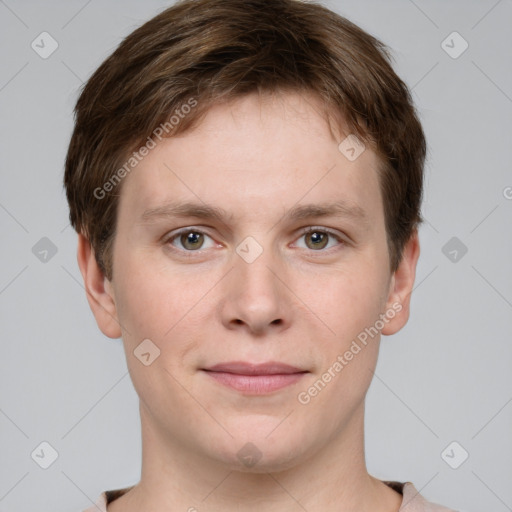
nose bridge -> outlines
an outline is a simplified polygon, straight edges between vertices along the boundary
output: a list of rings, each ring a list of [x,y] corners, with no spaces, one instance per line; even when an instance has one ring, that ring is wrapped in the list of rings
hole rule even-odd
[[[278,285],[276,276],[277,270],[280,265],[276,254],[271,245],[271,236],[267,237],[264,242],[262,240],[263,236],[259,236],[260,242],[254,236],[247,236],[236,248],[236,255],[234,258],[235,272],[240,278],[240,283],[241,289],[253,294],[255,298],[260,295],[266,296],[275,295],[278,291]]]
[[[260,243],[255,237],[249,236],[239,243],[233,256],[233,270],[227,300],[227,307],[224,312],[226,321],[238,324],[243,321],[252,330],[264,330],[271,325],[282,324],[286,320],[286,304],[285,289],[278,276],[283,274],[283,269],[277,254],[270,245],[271,236],[267,237],[265,243]]]

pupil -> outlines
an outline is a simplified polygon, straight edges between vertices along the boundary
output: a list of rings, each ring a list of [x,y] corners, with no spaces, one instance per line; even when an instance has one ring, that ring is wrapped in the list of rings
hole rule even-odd
[[[198,233],[191,232],[184,236],[185,240],[184,245],[185,247],[190,246],[192,246],[192,248],[196,248],[200,239],[202,235]]]
[[[310,235],[312,243],[315,247],[316,248],[321,248],[325,247],[326,244],[327,236],[325,233],[317,232],[311,232]]]

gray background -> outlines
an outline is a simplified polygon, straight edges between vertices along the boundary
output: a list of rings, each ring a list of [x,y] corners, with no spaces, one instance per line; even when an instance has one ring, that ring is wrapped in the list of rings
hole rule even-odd
[[[511,372],[512,282],[511,255],[512,179],[510,147],[512,131],[512,4],[511,0],[451,1],[349,1],[333,0],[324,3],[381,39],[392,48],[397,71],[411,87],[429,142],[424,214],[427,220],[421,231],[422,250],[410,322],[398,336],[383,338],[380,359],[367,401],[367,459],[369,471],[378,478],[410,481],[430,500],[467,511],[512,511],[512,381]],[[0,100],[1,180],[0,197],[1,251],[0,294],[2,349],[0,360],[0,512],[69,511],[90,507],[102,491],[138,482],[141,452],[137,396],[129,379],[121,341],[103,337],[88,306],[76,260],[76,235],[68,223],[68,210],[62,186],[63,164],[72,127],[72,111],[79,87],[129,32],[171,3],[160,1],[0,1]],[[60,45],[53,54],[44,60],[30,46],[46,30]],[[49,469],[42,469],[31,455],[46,440],[59,454]],[[461,39],[445,38],[456,30],[470,46],[457,59],[452,56],[463,48]],[[44,254],[45,237],[51,240],[58,252]],[[448,466],[460,464],[465,449],[470,457],[456,469]],[[459,443],[454,450],[443,451],[453,441]],[[454,236],[455,245],[442,248]]]

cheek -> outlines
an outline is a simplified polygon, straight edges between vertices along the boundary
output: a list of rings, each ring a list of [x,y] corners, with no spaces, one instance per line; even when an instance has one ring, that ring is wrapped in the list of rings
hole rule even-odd
[[[132,252],[120,250],[116,266],[118,282],[116,288],[116,301],[117,309],[120,319],[124,320],[127,329],[141,333],[147,329],[155,335],[162,336],[180,316],[181,311],[188,301],[187,296],[192,294],[195,287],[194,282],[187,286],[181,274],[172,275],[167,271],[162,270],[155,258],[141,250]]]
[[[198,326],[196,317],[192,323],[194,307],[205,293],[194,286],[183,286],[183,280],[178,276],[165,276],[156,271],[150,273],[147,266],[144,271],[135,270],[135,265],[124,269],[125,278],[119,287],[118,316],[123,328],[123,341],[128,367],[133,384],[143,402],[149,404],[154,402],[157,407],[166,407],[170,404],[176,405],[174,397],[180,397],[182,391],[180,386],[173,376],[184,373],[187,369],[183,363],[187,360],[189,352],[194,349]],[[149,353],[149,365],[144,365],[143,353]],[[166,390],[161,397],[154,393],[155,389]]]
[[[317,357],[321,352],[314,376],[302,390],[302,400],[308,401],[322,417],[324,427],[337,427],[341,417],[349,417],[349,412],[360,404],[370,386],[378,358],[380,338],[380,332],[375,326],[383,307],[385,285],[379,273],[368,270],[365,274],[352,272],[339,275],[335,278],[323,281],[325,291],[318,294],[309,289],[309,295],[304,300],[318,316],[335,334],[326,330],[327,336],[320,336],[315,341]],[[299,399],[300,404],[306,403]]]
[[[119,287],[120,291],[116,304],[120,321],[127,332],[128,337],[141,335],[147,337],[160,335],[163,325],[172,321],[168,312],[173,311],[168,296],[162,295],[163,283],[155,282],[154,275],[143,275],[138,272],[127,272],[127,276]]]
[[[329,328],[325,333],[330,334],[342,344],[348,343],[364,329],[373,325],[378,318],[386,301],[386,283],[380,270],[375,265],[347,266],[328,274],[317,274],[310,279],[297,281],[297,294],[316,316],[320,323]]]
[[[196,272],[173,272],[161,270],[158,266],[147,261],[134,261],[123,266],[120,273],[119,284],[116,290],[116,303],[119,320],[123,328],[123,340],[127,355],[132,354],[143,340],[150,339],[161,352],[160,362],[165,361],[165,366],[170,369],[186,359],[188,353],[193,349],[198,337],[209,323],[208,318],[211,297],[206,292],[216,284],[215,275]]]

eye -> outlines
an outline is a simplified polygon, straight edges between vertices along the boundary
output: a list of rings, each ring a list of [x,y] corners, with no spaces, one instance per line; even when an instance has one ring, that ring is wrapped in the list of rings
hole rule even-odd
[[[170,235],[165,241],[165,243],[171,243],[172,247],[176,247],[174,242],[181,244],[181,248],[177,247],[179,249],[188,252],[194,252],[203,249],[207,249],[213,247],[213,242],[209,247],[205,247],[205,237],[213,241],[206,233],[196,229],[187,228]]]
[[[310,249],[314,251],[320,251],[326,248],[329,244],[329,242],[334,242],[334,246],[339,245],[343,245],[344,243],[343,239],[335,233],[329,230],[324,228],[309,227],[304,231],[302,233],[300,239],[304,238],[305,240],[306,249]],[[328,249],[333,248],[332,244]]]
[[[164,241],[165,244],[169,244],[179,251],[188,253],[197,252],[215,247],[215,243],[211,237],[199,229],[187,228],[170,234]],[[331,249],[336,246],[344,245],[345,242],[340,235],[326,228],[308,227],[302,233],[298,240],[305,238],[305,246],[300,247],[318,252]],[[204,243],[210,239],[210,245]]]

